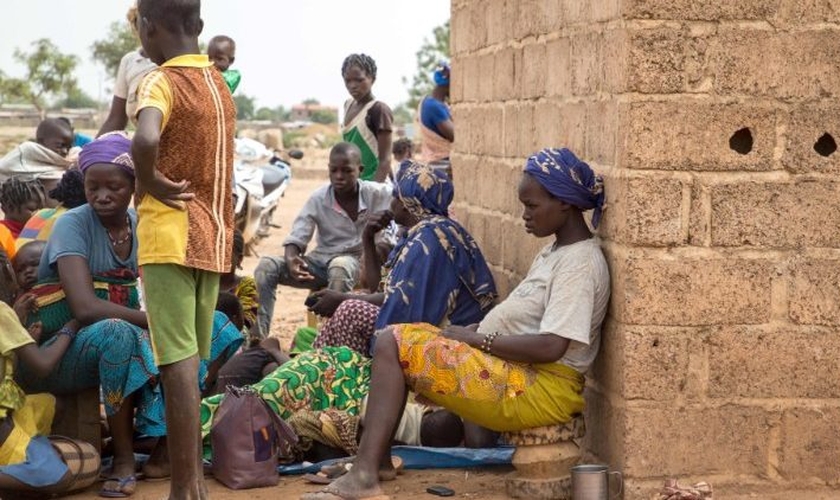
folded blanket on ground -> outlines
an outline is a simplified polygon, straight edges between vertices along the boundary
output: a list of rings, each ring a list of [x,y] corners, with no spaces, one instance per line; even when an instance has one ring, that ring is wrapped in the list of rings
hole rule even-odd
[[[408,446],[396,446],[392,448],[391,454],[402,458],[405,469],[425,469],[464,468],[503,465],[511,464],[515,447],[484,448],[480,449],[460,448],[439,448]],[[307,462],[282,466],[278,467],[278,472],[282,475],[294,475],[312,473],[317,473],[324,466],[347,458],[339,458],[312,464]]]

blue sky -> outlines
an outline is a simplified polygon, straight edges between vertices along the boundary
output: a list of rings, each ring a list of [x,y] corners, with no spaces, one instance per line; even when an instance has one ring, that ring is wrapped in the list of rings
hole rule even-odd
[[[414,75],[416,67],[415,53],[434,28],[449,19],[450,0],[425,0],[418,2],[379,0],[358,0],[351,2],[336,0],[202,0],[202,11],[205,27],[201,39],[205,41],[217,34],[227,34],[237,41],[237,59],[235,65],[244,75],[239,91],[256,97],[259,106],[291,105],[309,97],[318,98],[323,104],[340,105],[347,97],[340,74],[341,63],[346,55],[355,52],[363,52],[373,56],[379,69],[373,93],[393,107],[408,98],[401,77]],[[4,28],[0,41],[0,67],[9,76],[23,76],[24,68],[13,61],[14,48],[28,49],[29,44],[39,38],[48,37],[66,53],[76,54],[80,59],[77,75],[81,87],[90,95],[109,101],[112,76],[90,60],[90,44],[104,36],[110,23],[123,19],[131,0],[16,0],[3,3]]]

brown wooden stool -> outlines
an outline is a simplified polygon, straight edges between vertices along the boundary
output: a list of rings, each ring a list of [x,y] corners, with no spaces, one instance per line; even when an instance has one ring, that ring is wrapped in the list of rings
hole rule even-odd
[[[51,433],[85,441],[94,446],[98,452],[101,452],[101,441],[102,435],[100,417],[100,392],[98,387],[81,391],[75,394],[56,396],[59,411],[53,424]]]
[[[524,498],[542,500],[556,499],[571,500],[571,468],[578,463],[581,455],[579,445],[575,442],[585,435],[585,426],[583,416],[581,415],[565,424],[535,428],[516,432],[503,433],[502,438],[508,443],[517,447],[512,462],[516,470],[506,478],[507,494],[514,498]]]

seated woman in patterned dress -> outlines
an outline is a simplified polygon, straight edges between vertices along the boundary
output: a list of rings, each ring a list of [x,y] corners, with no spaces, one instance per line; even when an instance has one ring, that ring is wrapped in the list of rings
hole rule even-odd
[[[538,237],[554,236],[554,240],[537,255],[525,279],[477,325],[467,327],[451,326],[441,330],[426,324],[392,325],[379,334],[375,347],[368,415],[378,423],[363,434],[352,470],[321,492],[302,496],[305,500],[380,497],[379,474],[389,468],[390,437],[397,423],[409,389],[429,401],[483,427],[496,431],[512,431],[565,423],[583,410],[584,375],[599,351],[601,325],[607,310],[610,286],[608,267],[598,241],[593,238],[582,211],[595,208],[591,224],[597,227],[604,198],[603,182],[569,150],[545,149],[529,158],[518,189],[526,231]]]
[[[364,231],[364,282],[374,289],[382,281],[382,291],[369,294],[344,293],[328,290],[316,292],[317,301],[311,309],[318,314],[331,317],[322,327],[313,344],[315,348],[330,345],[345,345],[365,354],[369,353],[373,332],[390,324],[423,322],[442,327],[450,325],[466,326],[481,321],[497,297],[494,280],[482,254],[474,240],[460,224],[449,217],[449,207],[455,195],[451,181],[444,173],[407,160],[401,166],[397,176],[391,210],[394,221],[408,229],[406,236],[394,249],[385,265],[386,277],[382,279],[374,235],[390,222],[391,214],[374,215]]]
[[[46,325],[55,322],[53,317],[67,315],[77,320],[82,326],[58,366],[45,376],[22,366],[17,375],[22,387],[29,392],[49,392],[55,394],[71,394],[87,388],[101,387],[114,449],[114,460],[110,479],[103,484],[103,495],[131,495],[136,485],[133,432],[150,437],[166,436],[163,399],[158,384],[159,373],[151,346],[146,313],[139,308],[136,214],[129,206],[135,189],[133,162],[130,153],[131,141],[122,132],[113,132],[100,137],[83,148],[79,158],[88,203],[66,212],[57,220],[43,253],[38,273],[40,283],[30,292],[38,296],[39,310],[32,315]],[[214,320],[212,359],[221,364],[245,341],[240,331],[222,316]],[[160,446],[143,470],[148,477],[168,476],[165,447]],[[40,343],[47,345],[58,340],[49,327]],[[211,368],[205,362],[204,374]]]

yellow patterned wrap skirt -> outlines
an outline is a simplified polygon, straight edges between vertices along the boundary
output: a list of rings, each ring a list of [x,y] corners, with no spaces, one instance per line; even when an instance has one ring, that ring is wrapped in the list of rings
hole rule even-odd
[[[585,377],[574,369],[559,363],[528,364],[506,361],[463,343],[440,336],[440,329],[429,323],[393,325],[392,330],[398,346],[400,362],[408,385],[416,393],[432,403],[452,411],[464,419],[495,431],[505,432],[566,423],[584,410],[583,390]]]

